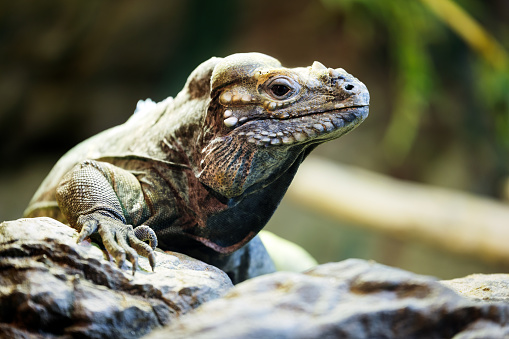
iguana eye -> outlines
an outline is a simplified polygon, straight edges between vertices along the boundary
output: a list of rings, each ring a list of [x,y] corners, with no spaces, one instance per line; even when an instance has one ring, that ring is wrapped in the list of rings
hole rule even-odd
[[[276,85],[271,86],[270,91],[271,89],[272,94],[274,94],[274,96],[280,97],[284,97],[289,91],[290,93],[290,88],[288,87],[289,86],[276,84]]]
[[[269,95],[275,99],[279,100],[283,100],[287,99],[295,94],[298,90],[298,85],[292,80],[285,77],[279,77],[269,81],[266,86],[266,91]]]

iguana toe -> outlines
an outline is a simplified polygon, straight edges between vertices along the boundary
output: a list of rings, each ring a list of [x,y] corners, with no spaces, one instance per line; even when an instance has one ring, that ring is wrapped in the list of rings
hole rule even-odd
[[[158,243],[157,237],[154,231],[148,226],[144,225],[140,225],[134,229],[134,233],[137,238],[142,241],[144,241],[148,240],[151,248],[154,249],[157,247]]]

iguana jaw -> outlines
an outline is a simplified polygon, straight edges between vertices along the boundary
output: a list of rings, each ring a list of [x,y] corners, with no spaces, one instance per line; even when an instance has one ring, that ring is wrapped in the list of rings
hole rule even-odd
[[[337,138],[353,129],[368,116],[368,105],[359,107],[345,107],[337,110],[313,113],[285,119],[268,118],[249,121],[231,131],[226,135],[212,140],[201,152],[202,158],[198,175],[201,182],[225,197],[230,198],[239,196],[254,185],[259,184],[269,183],[276,179],[290,167],[301,153],[312,149],[314,145]]]
[[[246,142],[255,145],[269,147],[279,147],[312,142],[323,142],[328,140],[337,138],[355,127],[367,117],[369,109],[369,105],[363,105],[310,113],[300,115],[295,117],[281,118],[270,118],[249,120],[234,129],[229,135],[245,139]]]

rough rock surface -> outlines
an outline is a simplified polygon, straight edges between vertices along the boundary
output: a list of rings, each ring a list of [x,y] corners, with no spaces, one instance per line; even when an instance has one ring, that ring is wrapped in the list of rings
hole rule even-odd
[[[276,272],[276,268],[273,261],[259,236],[255,236],[248,244],[231,254],[222,258],[211,259],[210,264],[215,266],[226,272],[234,284],[262,275]]]
[[[132,276],[130,267],[119,270],[115,264],[105,259],[102,250],[88,243],[76,244],[77,233],[73,229],[50,218],[21,219],[0,224],[0,338],[7,338],[138,338],[155,328],[169,323],[178,316],[212,299],[222,296],[233,286],[226,274],[214,267],[180,254],[157,253],[157,265],[155,273],[148,271],[149,265],[146,259],[140,257],[140,265],[143,269]]]
[[[233,287],[227,275],[218,269],[180,254],[157,253],[158,266],[155,273],[149,272],[147,259],[139,258],[142,269],[133,277],[128,266],[121,270],[105,258],[102,251],[89,243],[75,244],[76,231],[50,218],[36,218],[0,223],[0,338],[138,338],[147,334],[147,338],[420,338],[509,338],[509,275],[475,275],[449,281],[442,281],[374,263],[355,259],[318,266],[303,273],[281,272],[252,279]]]
[[[458,293],[474,300],[503,301],[509,303],[509,274],[492,274],[488,275],[482,274],[474,274],[465,277],[446,281],[442,281],[443,284],[454,290]]]
[[[152,332],[146,338],[305,338],[501,338],[509,336],[509,303],[473,301],[458,294],[433,278],[419,275],[374,263],[352,259],[337,263],[322,265],[301,274],[297,273],[281,272],[252,279],[238,285],[223,298],[206,303],[196,310],[180,318],[164,329]]]

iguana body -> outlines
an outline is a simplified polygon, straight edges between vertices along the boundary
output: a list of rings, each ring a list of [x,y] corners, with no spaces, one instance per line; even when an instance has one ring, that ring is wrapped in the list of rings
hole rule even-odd
[[[107,250],[122,264],[127,256],[136,269],[136,252],[154,260],[153,250],[135,237],[131,226],[146,225],[151,227],[140,233],[157,238],[161,249],[183,252],[202,259],[229,254],[245,245],[264,227],[282,198],[302,161],[316,145],[338,137],[353,129],[367,117],[369,96],[366,86],[341,69],[330,69],[315,61],[312,67],[290,69],[282,67],[276,59],[257,53],[235,54],[225,58],[213,58],[200,65],[190,76],[184,88],[177,96],[136,112],[126,123],[103,132],[81,143],[71,150],[57,163],[34,196],[26,212],[27,216],[51,216],[66,222],[81,232],[79,241],[98,231]]]

